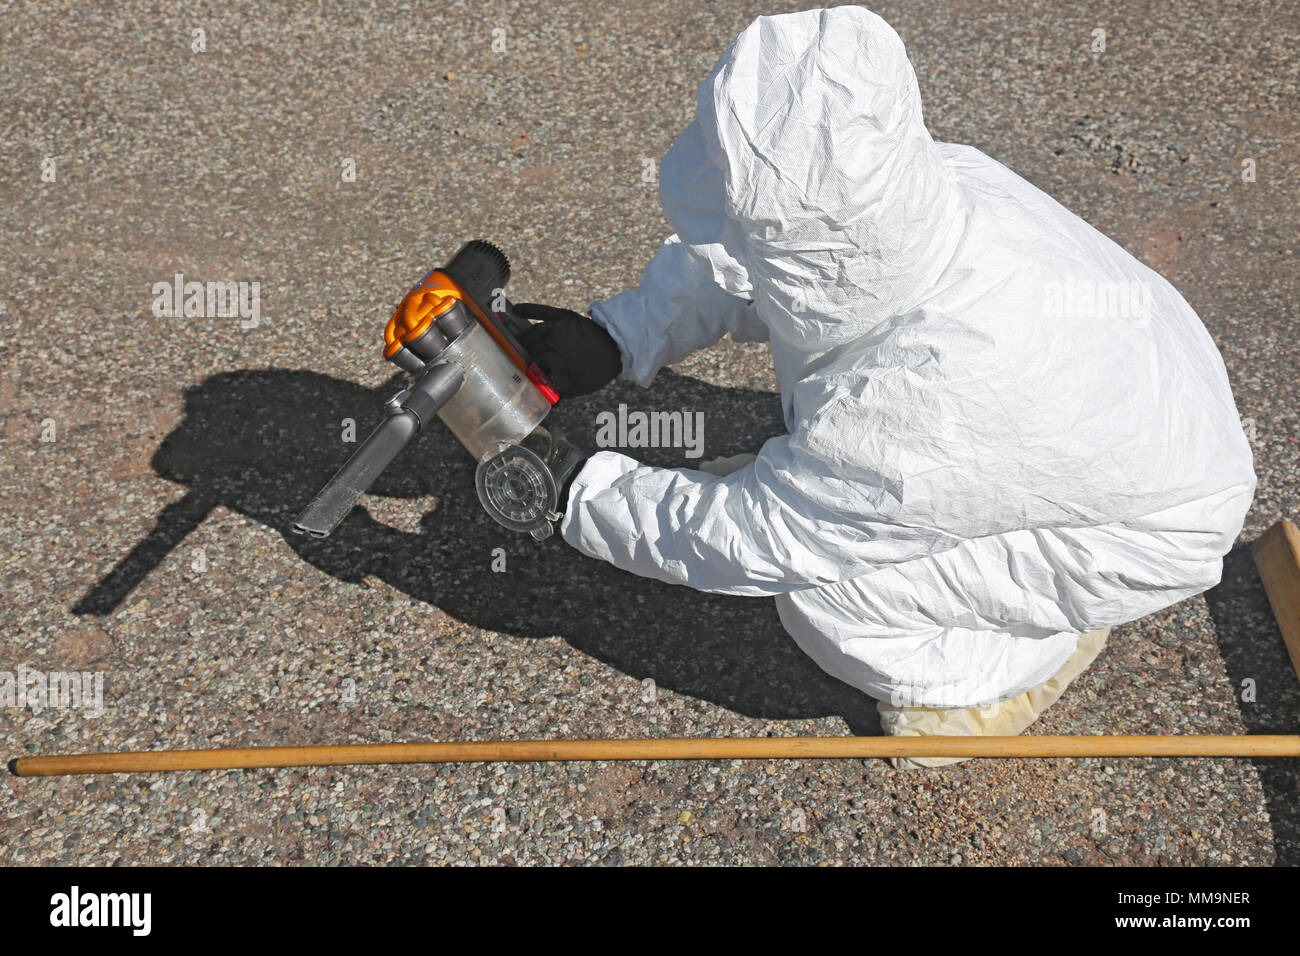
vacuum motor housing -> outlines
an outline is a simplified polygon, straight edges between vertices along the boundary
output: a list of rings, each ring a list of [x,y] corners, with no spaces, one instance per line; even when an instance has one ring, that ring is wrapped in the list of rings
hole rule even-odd
[[[503,291],[511,273],[507,257],[489,241],[479,240],[466,244],[444,268],[431,271],[406,294],[386,326],[384,357],[416,378],[386,403],[386,418],[295,521],[293,530],[322,537],[332,532],[393,458],[436,414],[477,461],[476,488],[485,511],[504,527],[545,539],[559,517],[559,490],[584,456],[558,433],[552,434],[539,426],[559,398],[546,374],[528,358],[517,337],[529,325],[512,314]]]

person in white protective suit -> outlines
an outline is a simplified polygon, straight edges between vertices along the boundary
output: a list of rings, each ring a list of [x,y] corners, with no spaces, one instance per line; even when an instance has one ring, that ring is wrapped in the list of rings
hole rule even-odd
[[[519,306],[520,315],[541,319],[526,342],[564,390],[591,391],[618,375],[649,386],[657,371],[722,338],[770,342],[788,433],[713,471],[649,467],[613,450],[596,452],[572,481],[561,532],[574,548],[634,573],[715,593],[775,597],[782,622],[797,644],[825,670],[877,699],[885,731],[894,734],[1017,734],[1024,730],[1101,650],[1108,628],[1157,611],[1215,585],[1255,490],[1252,460],[1221,357],[1199,318],[1168,282],[1038,189],[973,147],[933,142],[924,124],[917,82],[901,40],[885,20],[858,7],[759,18],[732,43],[699,89],[697,115],[663,159],[660,200],[675,233],[659,249],[635,289],[592,304],[590,318],[544,306]],[[915,759],[896,766],[938,765],[951,759]]]

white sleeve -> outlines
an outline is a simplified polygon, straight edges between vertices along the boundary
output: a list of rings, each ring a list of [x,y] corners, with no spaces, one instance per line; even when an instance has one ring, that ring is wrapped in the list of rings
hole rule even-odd
[[[943,551],[960,542],[960,537],[929,527],[909,526],[890,519],[896,503],[883,487],[856,483],[851,486],[820,470],[792,449],[789,435],[768,440],[753,463],[723,478],[695,470],[647,466],[617,452],[601,451],[591,457],[574,480],[561,530],[566,541],[582,552],[633,573],[710,592],[751,596],[778,594],[854,578],[880,566]]]
[[[730,332],[737,341],[767,341],[769,332],[757,315],[752,302],[730,294],[716,284],[708,267],[693,257],[676,235],[667,239],[644,270],[638,287],[592,304],[591,317],[606,329],[618,344],[623,358],[623,377],[647,387],[661,368],[680,361],[696,351],[711,345]]]

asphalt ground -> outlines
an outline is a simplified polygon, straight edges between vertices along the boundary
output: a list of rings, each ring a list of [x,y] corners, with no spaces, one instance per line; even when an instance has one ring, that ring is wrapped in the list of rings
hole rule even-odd
[[[695,89],[726,44],[756,15],[792,9],[782,4],[643,2],[401,4],[0,4],[0,667],[0,671],[78,671],[102,676],[103,711],[12,706],[0,715],[0,754],[434,739],[879,733],[870,701],[819,671],[784,635],[771,601],[710,596],[635,578],[583,558],[555,539],[540,546],[495,527],[476,504],[471,461],[443,430],[403,455],[340,533],[323,542],[289,535],[288,521],[346,455],[343,419],[368,430],[393,380],[379,353],[382,325],[406,287],[472,237],[495,239],[514,260],[513,298],[579,308],[631,285],[668,229],[657,206],[653,166],[693,114]],[[1297,64],[1300,12],[1285,3],[1129,3],[885,3],[877,8],[908,43],[935,138],[973,144],[1035,183],[1168,277],[1197,310],[1222,350],[1255,451],[1260,491],[1222,583],[1208,594],[1116,630],[1106,652],[1032,730],[1050,734],[1295,732],[1300,692],[1247,551],[1250,540],[1298,507]],[[375,767],[0,781],[0,863],[521,863],[1264,864],[1300,862],[1297,762],[1218,759],[990,760],[933,772],[897,773],[882,761],[842,761]],[[724,342],[665,373],[651,393],[625,385],[559,407],[555,420],[582,438],[602,408],[705,410],[707,456],[750,452],[782,426],[765,348]],[[259,319],[154,316],[154,286],[185,279],[259,283]],[[649,449],[644,460],[683,465],[681,449]]]

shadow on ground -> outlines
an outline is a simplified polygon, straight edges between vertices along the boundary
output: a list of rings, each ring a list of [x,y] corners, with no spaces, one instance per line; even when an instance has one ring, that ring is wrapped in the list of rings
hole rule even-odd
[[[1240,546],[1225,556],[1222,582],[1205,594],[1223,659],[1238,696],[1244,722],[1251,733],[1297,733],[1296,715],[1300,713],[1300,686],[1253,561],[1249,546]],[[1300,866],[1300,761],[1288,758],[1256,759],[1273,830],[1277,865]],[[1249,680],[1253,686],[1253,700],[1240,700]]]
[[[397,379],[374,390],[305,370],[251,370],[216,375],[187,391],[183,421],[161,444],[151,463],[158,475],[188,487],[187,494],[160,514],[153,530],[76,604],[75,614],[109,615],[215,506],[225,506],[277,530],[302,559],[343,581],[377,578],[469,625],[524,638],[560,636],[574,647],[628,674],[756,718],[788,719],[842,716],[855,734],[880,733],[873,703],[859,692],[825,674],[787,638],[771,600],[715,596],[636,577],[581,555],[556,537],[539,544],[498,527],[482,510],[473,491],[474,462],[439,422],[406,449],[372,488],[372,495],[406,498],[438,496],[416,532],[390,527],[359,506],[329,539],[315,539],[291,533],[290,521],[355,447],[341,442],[341,422],[354,418],[361,438],[379,417],[380,405],[397,387]],[[595,412],[626,402],[630,408],[687,409],[705,412],[706,457],[752,450],[782,429],[779,399],[770,393],[714,386],[665,371],[651,393],[620,382],[596,395],[558,405],[547,422],[592,449]],[[639,449],[631,454],[652,464],[685,465],[682,449]],[[492,550],[507,551],[508,573],[491,573]]]

